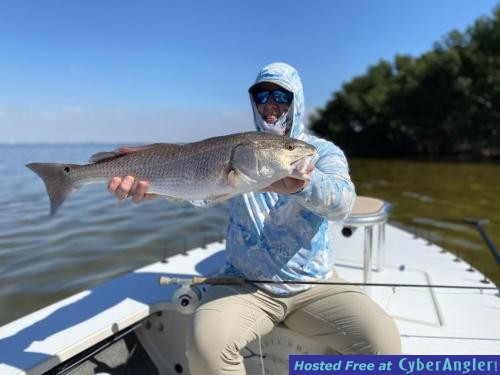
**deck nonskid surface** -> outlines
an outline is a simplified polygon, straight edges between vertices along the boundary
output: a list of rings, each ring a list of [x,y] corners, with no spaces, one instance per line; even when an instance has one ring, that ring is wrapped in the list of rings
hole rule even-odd
[[[500,354],[500,325],[497,320],[500,315],[500,300],[495,291],[488,291],[452,289],[396,287],[370,287],[369,292],[373,299],[394,318],[401,334],[404,352],[415,354]],[[478,286],[495,286],[482,283],[483,275],[476,271],[468,272],[469,265],[463,261],[455,262],[455,256],[424,240],[388,224],[386,230],[385,266],[382,272],[372,272],[371,282],[382,283]],[[363,277],[362,266],[363,238],[364,233],[361,229],[354,232],[352,238],[345,238],[334,228],[337,273],[344,278],[353,282],[361,282]]]

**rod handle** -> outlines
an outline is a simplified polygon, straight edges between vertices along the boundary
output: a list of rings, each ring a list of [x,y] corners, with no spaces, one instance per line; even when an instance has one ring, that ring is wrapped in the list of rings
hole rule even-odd
[[[190,278],[183,279],[179,278],[173,278],[166,276],[161,276],[159,280],[160,285],[183,284],[197,285],[201,284],[218,285],[241,285],[245,284],[245,279],[237,277],[218,277],[210,278],[197,276]]]
[[[166,276],[161,276],[159,280],[159,283],[160,285],[164,285],[177,284],[176,279]]]
[[[200,277],[193,277],[192,282],[192,284],[198,284],[221,285],[241,285],[245,284],[245,279],[237,277],[216,277],[212,278]]]

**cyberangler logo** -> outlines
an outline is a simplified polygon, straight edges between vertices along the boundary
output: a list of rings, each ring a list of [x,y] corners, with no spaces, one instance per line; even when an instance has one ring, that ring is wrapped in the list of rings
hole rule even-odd
[[[458,359],[446,357],[440,357],[433,359],[431,355],[431,358],[427,357],[423,360],[418,357],[414,358],[403,357],[399,361],[399,368],[409,374],[423,372],[449,373],[460,374],[467,374],[471,372],[477,373],[479,371],[489,373],[493,372],[498,372],[498,361],[492,360],[482,360],[474,357],[469,360]]]

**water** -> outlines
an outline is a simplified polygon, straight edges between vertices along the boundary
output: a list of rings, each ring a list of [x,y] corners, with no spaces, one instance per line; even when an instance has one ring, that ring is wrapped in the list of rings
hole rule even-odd
[[[41,180],[24,165],[33,161],[85,163],[89,156],[95,152],[116,148],[116,145],[1,145],[0,150],[0,174],[4,177],[0,188],[0,325],[98,283],[160,259],[220,238],[227,224],[227,205],[223,204],[207,209],[161,200],[136,205],[130,202],[119,203],[105,191],[105,184],[87,186],[70,197],[54,218],[48,219],[49,202]],[[462,217],[486,217],[492,221],[486,228],[495,243],[500,247],[500,166],[440,163],[422,163],[403,161],[351,160],[352,175],[360,194],[380,197],[394,203],[393,221],[425,236],[470,260],[482,271],[488,264],[488,277],[500,284],[499,270],[474,229],[461,223]]]
[[[35,161],[85,163],[90,155],[98,151],[114,149],[116,145],[41,145],[37,146],[0,146],[0,173],[4,178],[0,187],[0,324],[4,323],[79,291],[136,268],[159,260],[163,257],[219,239],[225,231],[227,206],[223,204],[207,209],[161,200],[136,205],[129,201],[120,204],[107,192],[104,184],[89,185],[71,196],[64,204],[55,217],[49,218],[49,201],[42,182],[25,164]]]
[[[485,218],[491,222],[483,227],[500,252],[500,164],[472,164],[436,162],[420,162],[401,160],[359,160],[350,161],[351,175],[355,183],[358,195],[365,195],[379,197],[392,203],[394,208],[391,214],[391,221],[429,240],[458,255],[484,273],[496,284],[500,286],[500,265],[496,264],[495,259],[484,243],[475,227],[463,223],[464,218]]]

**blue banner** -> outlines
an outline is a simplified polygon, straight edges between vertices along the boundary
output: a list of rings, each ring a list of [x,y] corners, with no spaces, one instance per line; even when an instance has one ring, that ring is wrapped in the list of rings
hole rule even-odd
[[[436,375],[495,374],[499,374],[500,355],[374,355],[289,355],[289,375],[367,375],[371,374],[412,375]]]

